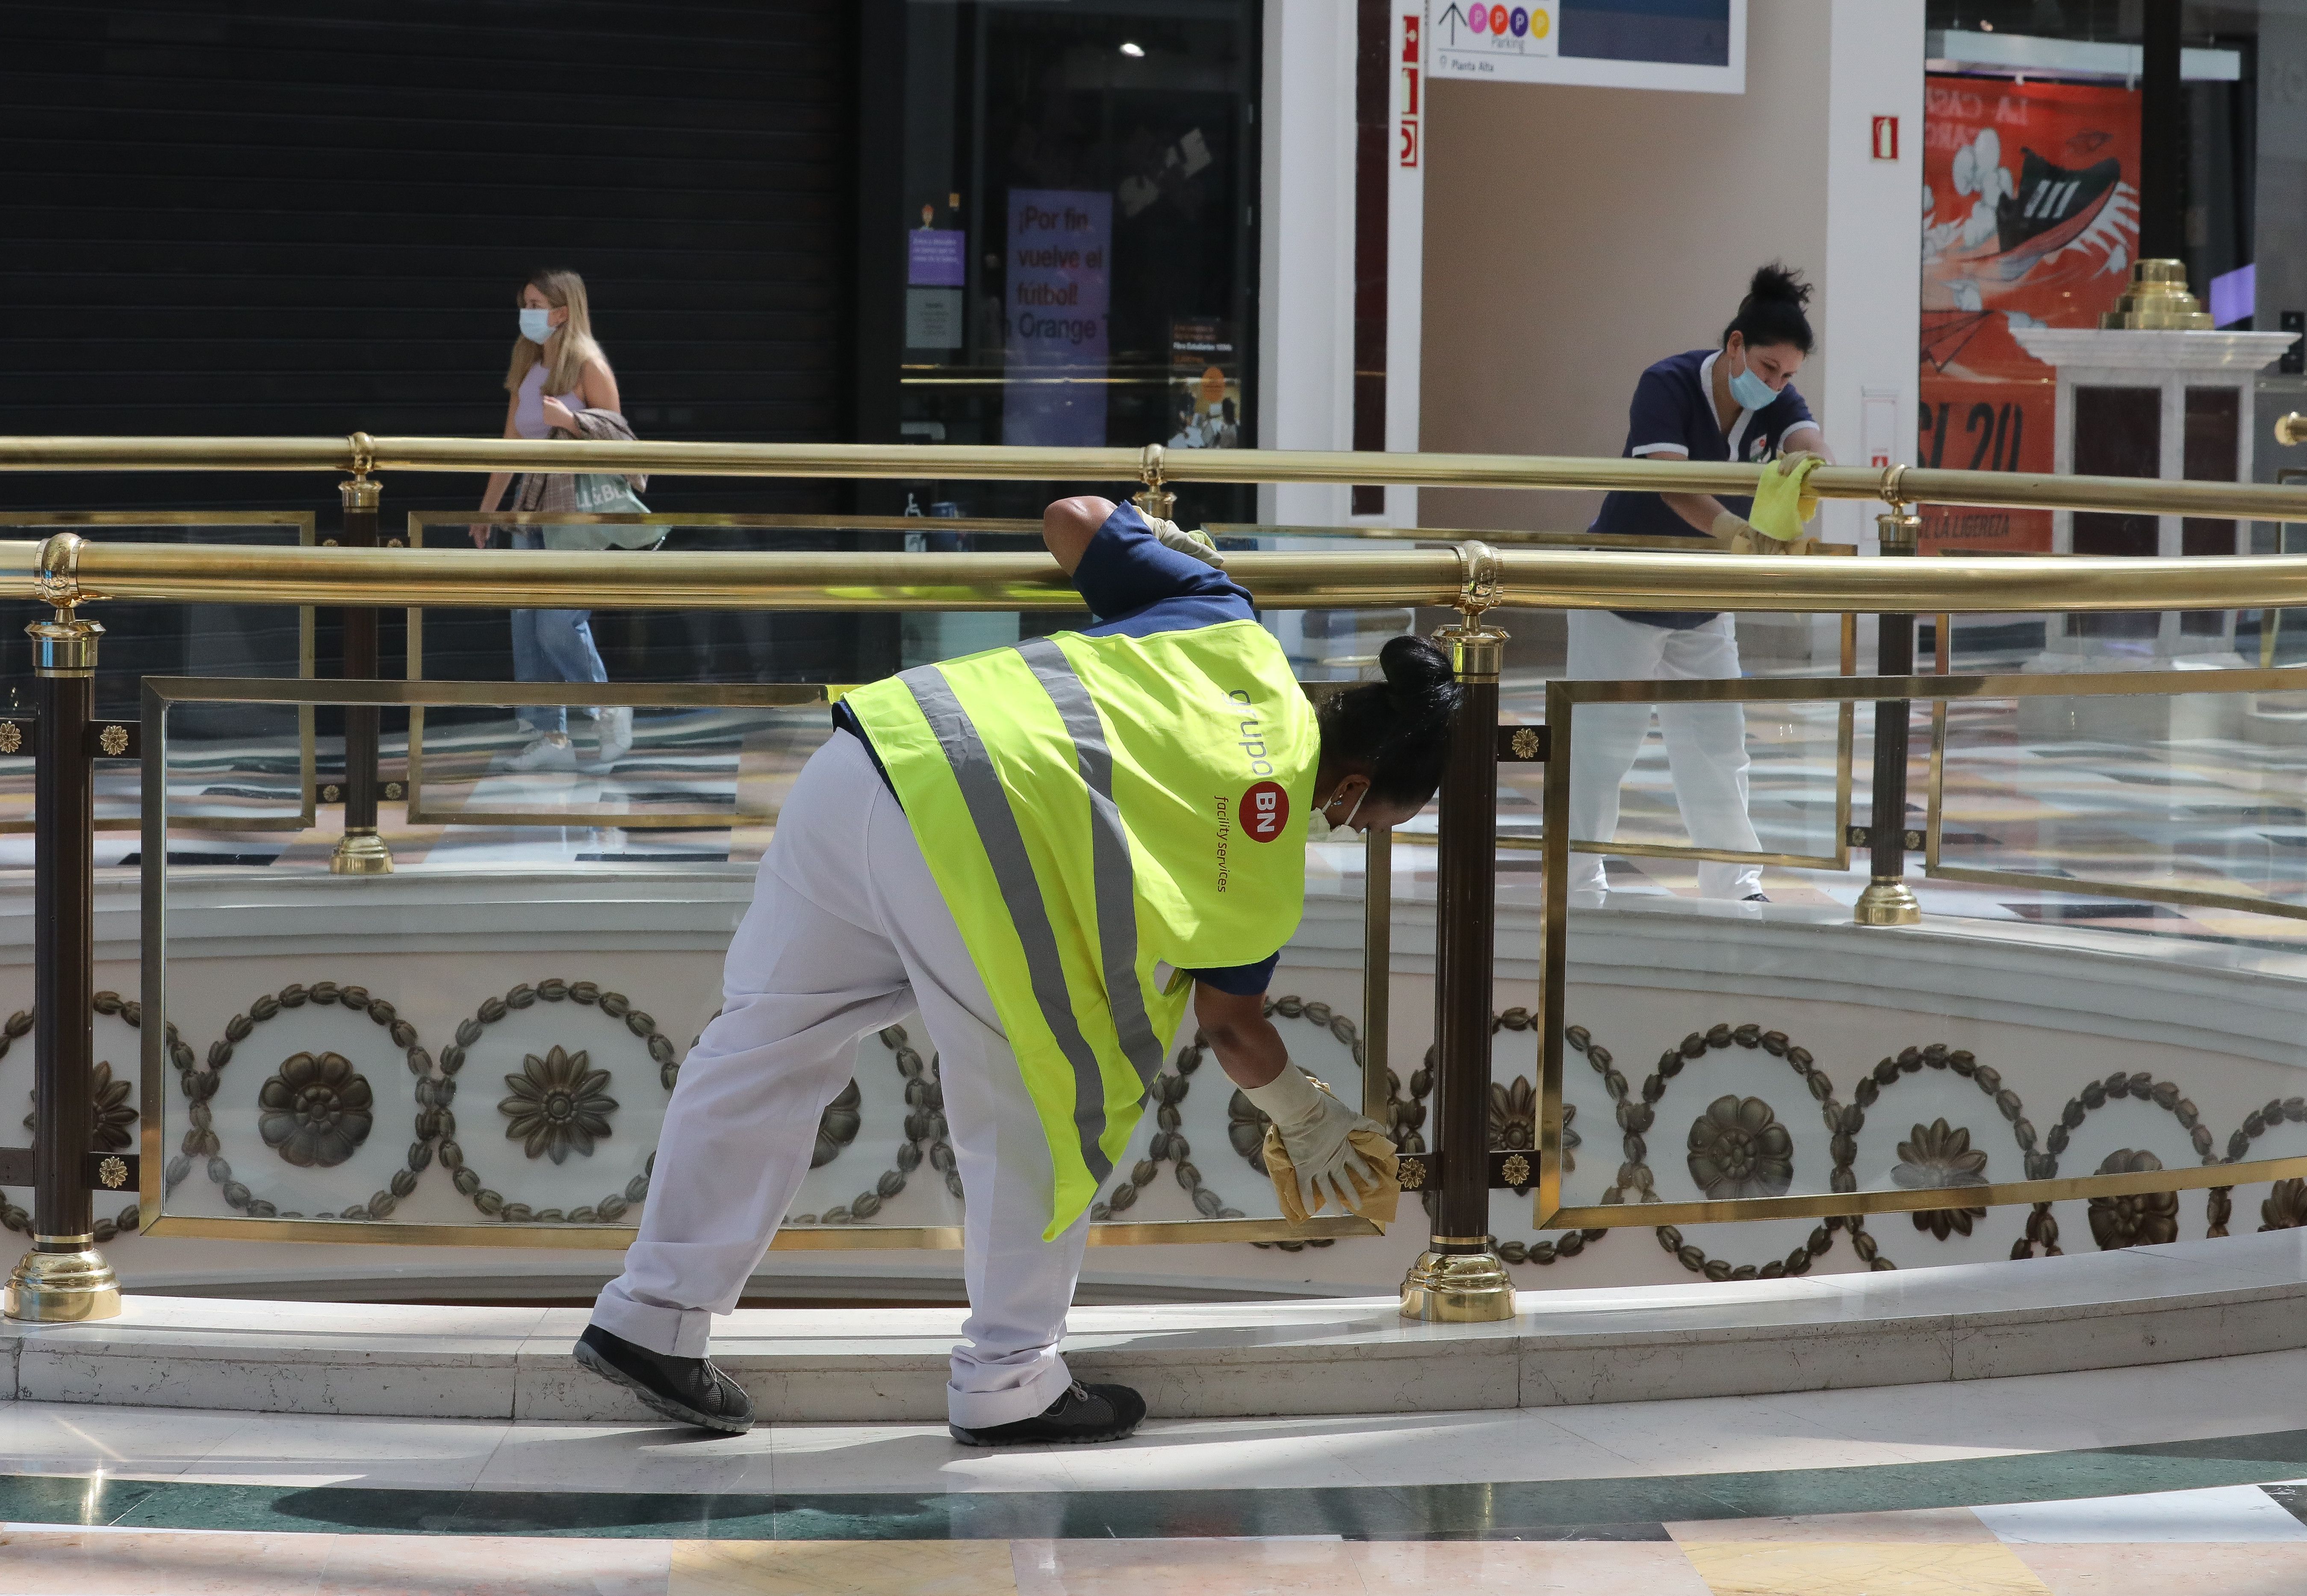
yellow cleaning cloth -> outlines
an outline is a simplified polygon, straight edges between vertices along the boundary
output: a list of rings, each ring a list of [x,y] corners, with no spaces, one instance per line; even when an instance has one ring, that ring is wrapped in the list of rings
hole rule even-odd
[[[1806,489],[1809,474],[1825,463],[1817,454],[1802,452],[1784,457],[1763,469],[1748,520],[1756,532],[1784,544],[1802,538],[1803,525],[1816,515],[1818,496]]]
[[[1394,1222],[1401,1192],[1397,1174],[1398,1161],[1395,1146],[1376,1130],[1355,1129],[1349,1135],[1351,1148],[1369,1163],[1378,1178],[1373,1186],[1348,1171],[1345,1178],[1355,1192],[1354,1212],[1383,1227]],[[1262,1154],[1282,1211],[1292,1224],[1304,1224],[1310,1217],[1302,1202],[1297,1173],[1275,1126],[1267,1122]],[[1316,1192],[1316,1212],[1326,1199],[1327,1191]],[[1317,1080],[1315,1084],[1326,1092],[1328,1088]]]

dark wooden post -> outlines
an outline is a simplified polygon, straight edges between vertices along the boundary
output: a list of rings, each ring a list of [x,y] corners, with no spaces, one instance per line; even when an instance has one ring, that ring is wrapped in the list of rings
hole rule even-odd
[[[345,707],[345,816],[341,837],[330,861],[331,873],[348,875],[388,874],[393,870],[393,858],[377,830],[379,710],[373,705]],[[348,548],[378,548],[378,523],[382,485],[364,473],[339,483],[343,509],[341,544]],[[348,606],[342,613],[342,676],[348,679],[374,679],[378,672],[378,610],[370,606]]]
[[[1437,1209],[1428,1248],[1411,1267],[1402,1285],[1403,1317],[1445,1322],[1489,1322],[1513,1317],[1513,1287],[1488,1229],[1489,1197],[1488,1128],[1496,884],[1497,709],[1505,633],[1486,627],[1480,618],[1498,599],[1497,556],[1487,545],[1471,542],[1459,547],[1465,571],[1461,622],[1437,639],[1448,648],[1464,694],[1453,724],[1440,798],[1437,918],[1437,1139],[1440,1165]]]
[[[64,533],[42,544],[38,583],[40,597],[55,608],[54,619],[28,626],[34,653],[34,705],[39,716],[35,767],[35,1090],[33,1245],[5,1284],[4,1311],[10,1319],[50,1322],[113,1318],[121,1311],[116,1276],[96,1246],[85,1158],[91,1141],[93,1053],[93,760],[97,754],[93,680],[101,626],[75,615],[79,595],[74,570],[81,539]]]
[[[1909,701],[1880,701],[1875,705],[1871,824],[1869,830],[1871,879],[1854,908],[1854,920],[1861,926],[1885,926],[1919,924],[1919,903],[1905,882]],[[1913,674],[1915,618],[1912,614],[1882,614],[1878,619],[1878,676],[1904,676]],[[1916,553],[1921,519],[1894,502],[1890,511],[1877,517],[1882,552],[1886,558],[1911,557]]]

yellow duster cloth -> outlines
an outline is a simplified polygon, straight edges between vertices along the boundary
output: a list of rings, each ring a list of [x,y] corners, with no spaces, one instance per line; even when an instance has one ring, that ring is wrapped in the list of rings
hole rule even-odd
[[[1397,1152],[1392,1142],[1376,1130],[1355,1129],[1348,1137],[1352,1148],[1370,1164],[1378,1180],[1370,1185],[1349,1171],[1345,1178],[1356,1193],[1354,1211],[1383,1227],[1394,1221],[1400,1195]],[[1304,1224],[1310,1216],[1301,1199],[1298,1175],[1276,1127],[1267,1122],[1262,1154],[1282,1211],[1292,1224]],[[1315,1202],[1317,1212],[1326,1199],[1326,1192],[1316,1192]],[[1317,1080],[1315,1084],[1325,1092],[1329,1089]]]
[[[1757,533],[1784,544],[1802,538],[1804,525],[1816,515],[1819,497],[1806,488],[1809,474],[1825,462],[1816,454],[1802,452],[1784,457],[1763,469],[1748,521]]]

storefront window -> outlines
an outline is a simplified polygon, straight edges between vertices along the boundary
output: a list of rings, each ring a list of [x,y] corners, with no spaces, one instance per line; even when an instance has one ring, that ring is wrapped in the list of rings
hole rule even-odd
[[[902,192],[885,196],[888,248],[903,251],[903,303],[862,311],[904,319],[904,346],[895,380],[899,436],[910,442],[1087,447],[1250,447],[1256,437],[1248,403],[1256,277],[1256,5],[1249,0],[910,0],[905,5]],[[914,507],[970,516],[1036,515],[1056,483],[958,482],[913,487]],[[1200,489],[1180,519],[1250,519],[1248,491]]]

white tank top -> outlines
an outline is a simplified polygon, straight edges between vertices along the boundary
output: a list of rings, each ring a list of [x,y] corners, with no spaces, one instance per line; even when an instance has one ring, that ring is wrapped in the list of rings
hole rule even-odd
[[[517,432],[524,439],[543,440],[552,435],[552,429],[545,421],[543,407],[543,389],[546,373],[545,363],[541,360],[532,365],[523,378],[518,391],[514,420]],[[573,413],[587,409],[580,389],[555,397]]]

